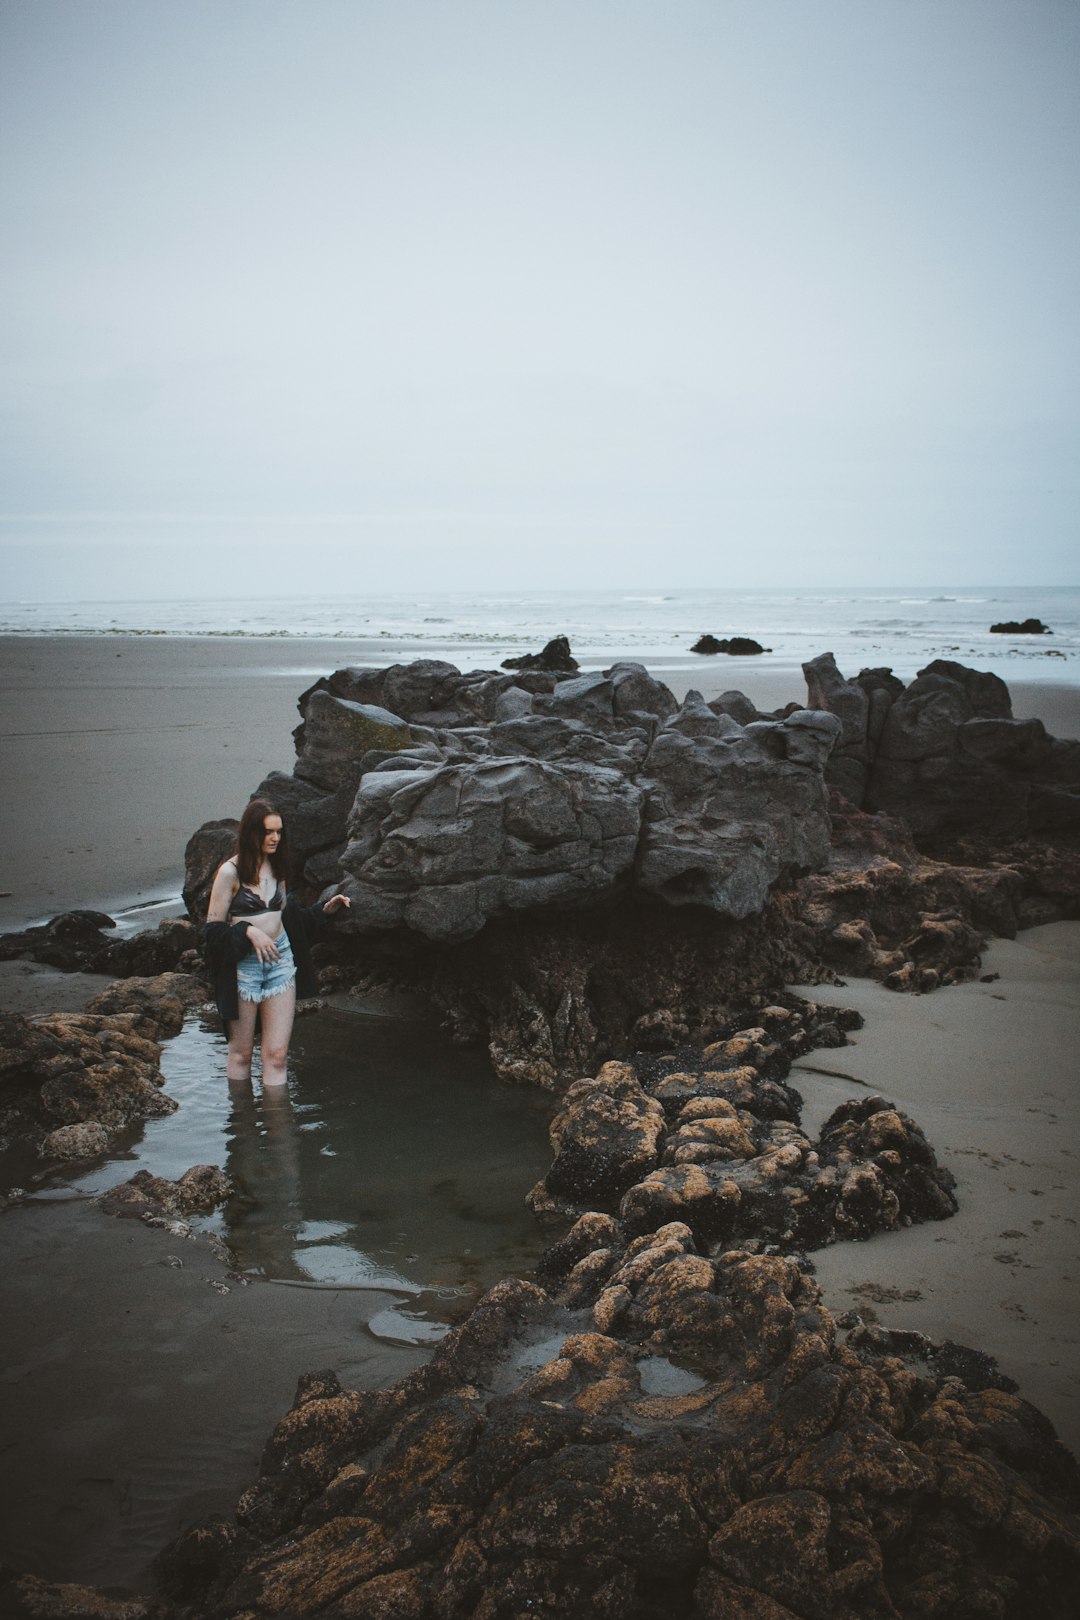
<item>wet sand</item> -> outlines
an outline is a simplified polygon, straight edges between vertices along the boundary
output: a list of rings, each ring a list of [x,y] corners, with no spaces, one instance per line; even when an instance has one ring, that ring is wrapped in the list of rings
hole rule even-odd
[[[957,1177],[960,1211],[951,1219],[824,1250],[813,1257],[828,1306],[838,1313],[854,1308],[883,1322],[974,1347],[994,1356],[1025,1397],[1047,1414],[1070,1449],[1080,1454],[1080,1335],[1076,1312],[1080,1259],[1080,922],[1064,922],[1026,931],[1014,941],[994,941],[984,954],[982,974],[999,976],[914,997],[895,994],[871,982],[853,979],[844,987],[795,987],[816,1000],[859,1008],[867,1022],[847,1048],[813,1053],[795,1067],[791,1080],[805,1097],[804,1122],[813,1134],[839,1103],[872,1087],[920,1123],[940,1161]],[[819,1072],[822,1068],[858,1078],[863,1086]]]
[[[0,810],[0,932],[79,906],[114,911],[179,894],[185,842],[207,819],[237,815],[254,787],[272,769],[292,770],[297,696],[316,678],[346,664],[379,665],[421,656],[446,658],[462,667],[496,667],[505,648],[418,646],[396,641],[71,636],[44,638],[0,637],[0,728],[6,780]],[[760,659],[688,656],[651,665],[681,698],[692,685],[710,698],[729,688],[741,688],[762,710],[805,699],[805,683],[797,666],[765,667]],[[1015,714],[1041,718],[1055,735],[1080,737],[1080,687],[1032,682],[1012,686]]]
[[[4,1438],[4,1468],[0,1472],[0,1558],[43,1578],[146,1587],[151,1558],[183,1529],[213,1513],[232,1514],[239,1494],[255,1479],[264,1442],[292,1401],[299,1374],[332,1366],[351,1388],[378,1387],[425,1361],[428,1351],[379,1343],[364,1325],[398,1298],[386,1292],[236,1283],[202,1242],[104,1215],[85,1199],[69,1197],[10,1208],[2,1216],[2,1277],[5,1303],[0,1391],[0,1430]]]

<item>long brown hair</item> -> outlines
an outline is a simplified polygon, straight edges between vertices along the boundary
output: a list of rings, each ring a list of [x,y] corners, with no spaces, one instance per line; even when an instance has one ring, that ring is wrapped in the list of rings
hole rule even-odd
[[[263,858],[262,846],[265,835],[264,823],[268,816],[280,814],[271,803],[262,798],[253,798],[244,809],[237,832],[237,846],[234,856],[240,883],[246,885],[257,882]],[[273,871],[280,883],[288,877],[289,855],[284,822],[277,851],[268,857]]]

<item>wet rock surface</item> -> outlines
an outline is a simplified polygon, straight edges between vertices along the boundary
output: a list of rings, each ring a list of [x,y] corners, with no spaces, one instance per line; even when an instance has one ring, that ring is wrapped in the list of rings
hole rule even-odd
[[[861,1023],[858,1013],[789,999],[760,1010],[758,1025],[738,1027],[703,1051],[604,1066],[595,1078],[579,1080],[566,1094],[550,1129],[555,1162],[528,1200],[541,1219],[566,1219],[589,1210],[616,1216],[622,1234],[636,1235],[674,1221],[684,1223],[702,1247],[748,1242],[801,1251],[951,1215],[956,1209],[953,1176],[939,1165],[919,1126],[875,1094],[839,1106],[813,1142],[800,1129],[801,1097],[785,1083],[792,1061],[817,1047],[844,1045],[847,1031]]]
[[[184,1217],[194,1214],[207,1214],[231,1197],[235,1189],[232,1181],[216,1165],[195,1165],[175,1180],[158,1177],[145,1170],[138,1171],[131,1179],[108,1190],[97,1200],[104,1213],[122,1217],[152,1218],[163,1217]]]
[[[843,678],[830,652],[804,664],[810,703],[835,714],[842,722],[841,739],[826,769],[826,778],[858,807],[903,818],[921,846],[932,850],[950,839],[981,831],[1008,840],[1038,835],[1068,835],[1075,840],[1080,821],[1080,742],[1052,738],[1038,720],[1013,720],[1008,688],[999,677],[944,660],[933,660],[906,688],[887,670],[863,670],[853,681]]]
[[[326,1371],[301,1378],[294,1406],[268,1441],[258,1479],[241,1500],[235,1519],[192,1528],[160,1557],[158,1613],[169,1616],[351,1615],[480,1620],[501,1616],[625,1617],[832,1616],[1070,1616],[1080,1561],[1078,1470],[1034,1408],[985,1379],[936,1370],[923,1345],[910,1352],[837,1328],[813,1282],[793,1259],[734,1250],[703,1256],[685,1224],[671,1223],[632,1241],[589,1248],[556,1299],[525,1282],[500,1283],[419,1371],[387,1391],[354,1393]]]
[[[64,913],[39,926],[0,935],[0,960],[24,958],[63,970],[146,977],[177,970],[197,971],[200,965],[195,926],[186,918],[164,918],[157,927],[114,940],[108,934],[118,926],[113,918],[102,912],[78,910]]]
[[[0,1145],[9,1146],[18,1141],[37,1144],[44,1156],[67,1159],[98,1154],[116,1134],[133,1121],[172,1113],[177,1105],[163,1091],[156,1021],[142,1013],[127,1012],[114,1013],[46,1014],[27,1019],[17,1014],[0,1014]]]

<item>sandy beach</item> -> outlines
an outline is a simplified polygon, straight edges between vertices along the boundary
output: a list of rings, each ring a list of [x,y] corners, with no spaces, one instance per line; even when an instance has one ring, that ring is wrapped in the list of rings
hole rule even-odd
[[[0,930],[17,928],[75,907],[93,907],[112,912],[179,895],[185,841],[204,820],[238,814],[254,787],[270,769],[292,770],[297,697],[314,679],[344,665],[380,665],[421,656],[446,658],[462,667],[497,667],[502,650],[371,640],[202,637],[68,636],[0,638],[0,729],[5,767],[0,829]],[[797,666],[766,666],[760,658],[684,658],[651,665],[680,698],[693,686],[709,698],[738,687],[762,710],[805,699],[805,682]],[[1031,681],[1011,687],[1016,716],[1041,718],[1054,735],[1080,737],[1080,687]]]
[[[994,940],[983,955],[982,980],[915,997],[894,994],[874,982],[851,979],[845,987],[795,987],[813,999],[859,1009],[867,1022],[844,1049],[813,1053],[794,1067],[793,1082],[805,1096],[804,1123],[813,1135],[834,1107],[871,1087],[921,1124],[939,1159],[956,1176],[959,1213],[950,1219],[819,1251],[813,1258],[828,1306],[839,1314],[853,1308],[886,1324],[973,1346],[993,1355],[1024,1396],[1050,1417],[1064,1443],[1080,1452],[1080,1341],[1074,1304],[1080,1273],[1080,1082],[1075,1057],[1080,1045],[1080,922],[1064,922],[1029,930],[1012,941]]]
[[[254,1474],[260,1449],[302,1372],[329,1365],[356,1385],[383,1383],[418,1363],[425,1351],[379,1344],[364,1324],[390,1297],[379,1292],[236,1284],[203,1246],[104,1217],[85,1200],[58,1193],[55,1199],[6,1211],[3,1268],[6,1309],[0,1399],[8,1448],[1,1555],[50,1578],[142,1584],[151,1555],[189,1521],[229,1507]],[[1080,1271],[1075,1053],[1080,1042],[1080,923],[1058,923],[991,946],[982,971],[998,977],[921,997],[896,996],[867,981],[805,993],[861,1009],[867,1024],[847,1049],[811,1054],[796,1074],[812,1131],[841,1100],[872,1086],[914,1116],[957,1179],[961,1210],[953,1220],[824,1251],[814,1258],[829,1305],[987,1350],[1074,1448],[1080,1447],[1080,1375],[1070,1303]],[[291,767],[297,694],[316,677],[344,664],[379,664],[420,655],[418,649],[378,642],[68,637],[0,639],[6,777],[0,927],[12,928],[73,906],[131,907],[178,894],[185,840],[204,818],[236,812],[263,773]],[[736,686],[764,710],[805,695],[800,671],[711,658],[652,667],[680,696],[692,685],[709,697]],[[0,1006],[14,1011],[77,1006],[102,983],[13,962],[0,974]],[[1059,736],[1080,736],[1080,690],[1031,682],[1013,687],[1014,713],[1037,716]]]

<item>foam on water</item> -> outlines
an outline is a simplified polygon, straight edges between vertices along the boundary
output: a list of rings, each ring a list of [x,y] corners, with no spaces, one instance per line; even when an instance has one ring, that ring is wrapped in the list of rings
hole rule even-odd
[[[767,662],[792,665],[828,647],[851,672],[866,664],[890,666],[907,679],[927,660],[944,655],[1007,673],[1080,683],[1080,588],[926,588],[908,587],[894,589],[641,590],[456,593],[238,601],[202,600],[78,603],[14,603],[0,607],[0,633],[27,635],[64,634],[198,636],[240,638],[357,640],[393,644],[385,656],[447,656],[466,669],[487,664],[560,633],[569,636],[576,655],[584,661],[610,662],[621,656],[655,661],[686,655],[700,633],[751,635],[772,650]],[[1053,637],[1014,637],[990,634],[990,623],[1039,617],[1053,628]]]

